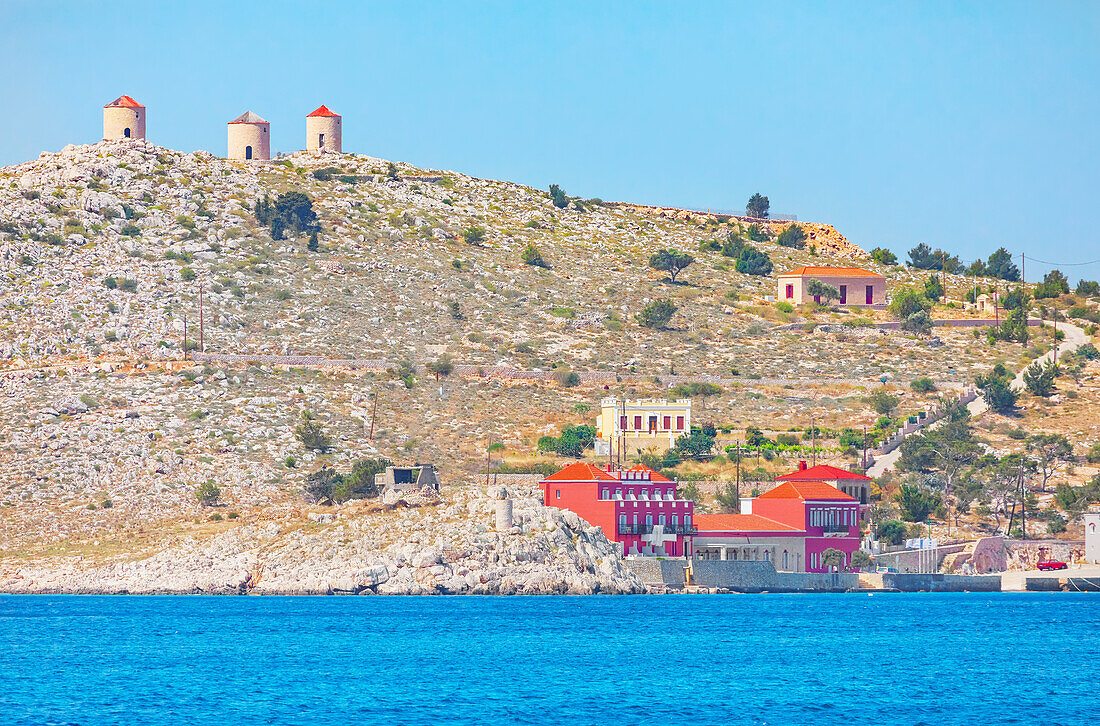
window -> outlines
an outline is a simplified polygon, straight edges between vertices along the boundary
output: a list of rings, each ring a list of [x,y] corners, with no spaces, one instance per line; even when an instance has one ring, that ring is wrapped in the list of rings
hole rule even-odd
[[[640,494],[640,499],[648,501],[649,499],[649,495],[647,490],[643,489],[642,489],[639,494]]]
[[[129,128],[125,128],[124,131],[124,137],[127,138],[131,138],[131,129]]]
[[[677,515],[671,515],[671,523],[674,527],[678,525],[679,523],[679,516]]]
[[[634,430],[642,430],[642,415],[634,415]]]
[[[782,564],[784,570],[789,569],[789,555],[788,551],[784,550],[783,555]]]
[[[561,490],[556,490],[556,498],[559,499],[561,498]]]
[[[318,135],[318,144],[319,148],[323,148],[325,144],[325,141],[324,134],[322,133]]]
[[[624,514],[620,514],[618,519],[619,525],[619,531],[622,532],[626,530],[627,526],[627,516]]]
[[[663,430],[671,430],[671,416],[663,416]]]
[[[658,416],[654,415],[650,415],[648,423],[649,423],[649,431],[654,433],[657,429]]]
[[[794,295],[794,284],[787,284],[785,288],[785,297],[788,299],[793,299]]]
[[[619,418],[619,424],[620,430],[626,430],[628,427],[628,417],[625,415],[621,415]]]
[[[653,518],[652,514],[647,514],[645,518],[645,523],[647,527],[652,526],[653,522]]]
[[[606,489],[603,489],[601,499],[606,500],[610,498],[610,490]]]
[[[662,526],[666,525],[666,518],[664,515],[660,515],[658,519],[658,524]]]
[[[676,416],[676,431],[683,431],[685,423],[685,416]]]
[[[684,520],[684,526],[689,528],[691,525],[692,515],[685,515]]]
[[[622,491],[621,489],[617,489],[616,491],[615,489],[615,499],[617,500],[621,500],[622,498]]]
[[[764,561],[769,562],[771,561],[770,557],[771,553],[770,550],[765,549],[764,554]]]

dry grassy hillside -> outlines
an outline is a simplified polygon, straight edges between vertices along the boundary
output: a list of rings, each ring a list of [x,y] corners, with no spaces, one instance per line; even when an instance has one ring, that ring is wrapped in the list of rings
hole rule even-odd
[[[806,264],[856,263],[889,276],[891,288],[920,282],[928,274],[879,266],[824,224],[820,248],[789,249],[768,241],[756,243],[776,265],[770,277],[740,275],[726,256],[700,250],[701,241],[724,238],[731,225],[706,215],[659,213],[650,208],[585,202],[559,210],[542,190],[359,156],[295,156],[267,165],[228,162],[201,151],[187,155],[140,142],[107,142],[62,150],[0,171],[0,524],[0,550],[43,552],[61,542],[92,542],[122,528],[133,534],[207,528],[193,491],[208,478],[222,486],[224,499],[244,520],[268,506],[297,506],[303,475],[325,460],[342,469],[363,455],[439,462],[449,483],[473,481],[490,439],[503,442],[507,459],[534,459],[537,437],[592,418],[586,410],[609,392],[660,396],[672,374],[730,378],[698,417],[736,429],[755,424],[777,432],[817,423],[834,428],[869,426],[876,416],[862,399],[882,374],[891,375],[907,413],[927,408],[933,397],[906,390],[911,378],[931,375],[945,392],[955,390],[1000,359],[1015,367],[1042,352],[1050,331],[1038,331],[1030,346],[988,344],[963,329],[938,329],[932,339],[864,327],[866,313],[848,309],[783,312],[763,298],[774,293],[776,272]],[[417,372],[408,382],[386,372],[263,365],[198,365],[182,360],[183,331],[197,341],[199,286],[204,290],[204,337],[207,352],[297,354],[411,363]],[[562,388],[554,383],[453,376],[438,385],[419,368],[445,355],[475,366],[549,370],[554,366],[612,374],[608,384]],[[300,190],[313,199],[323,227],[318,251],[309,251],[306,239],[274,240],[252,213],[259,198]],[[325,457],[303,450],[292,431],[306,409],[323,421],[335,440]],[[649,254],[669,246],[697,257],[675,285],[647,265]],[[679,307],[668,330],[650,330],[633,318],[645,304],[668,297]],[[550,269],[523,264],[522,251],[535,244]],[[811,332],[779,326],[804,322],[833,323]],[[949,276],[949,292],[958,296],[968,281]],[[483,240],[467,241],[462,233],[483,228]],[[959,309],[939,309],[937,317],[964,315]],[[374,440],[367,439],[378,397]]]

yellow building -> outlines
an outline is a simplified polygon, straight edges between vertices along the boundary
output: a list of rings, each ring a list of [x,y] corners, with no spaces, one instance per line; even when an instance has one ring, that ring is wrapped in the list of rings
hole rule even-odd
[[[597,433],[595,444],[596,455],[608,455],[612,449],[617,452],[621,449],[625,455],[649,449],[663,451],[673,447],[677,438],[690,432],[691,422],[691,399],[680,399],[671,401],[666,399],[651,399],[627,400],[610,397],[601,400],[601,410],[596,423]]]

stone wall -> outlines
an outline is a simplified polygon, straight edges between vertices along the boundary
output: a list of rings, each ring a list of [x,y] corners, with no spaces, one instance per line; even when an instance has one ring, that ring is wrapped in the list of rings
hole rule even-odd
[[[850,573],[797,573],[777,572],[771,563],[764,561],[734,561],[692,560],[692,583],[701,587],[728,589],[739,592],[844,592],[859,585],[858,575]]]
[[[927,574],[886,573],[882,575],[882,584],[884,588],[895,589],[906,592],[1001,592],[1001,577],[997,575],[947,575],[931,573]]]
[[[686,582],[686,571],[688,563],[684,560],[634,557],[624,561],[627,568],[634,572],[644,584],[649,585],[661,584],[676,587],[682,587]]]

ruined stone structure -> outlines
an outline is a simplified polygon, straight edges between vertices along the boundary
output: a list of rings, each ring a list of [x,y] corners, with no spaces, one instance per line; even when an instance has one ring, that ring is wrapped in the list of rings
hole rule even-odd
[[[327,152],[342,153],[342,118],[323,105],[306,116],[306,150],[312,152]]]
[[[146,108],[128,95],[122,95],[103,107],[103,139],[107,140],[132,138],[137,139],[145,139],[146,133]]]
[[[426,487],[434,491],[439,492],[440,484],[434,465],[428,464],[409,467],[388,467],[385,472],[376,475],[375,482],[379,491],[384,492],[389,490],[404,491],[411,491],[420,490]]]
[[[270,159],[270,123],[251,111],[247,111],[228,123],[228,149],[227,158],[231,159],[252,160],[265,160]]]

